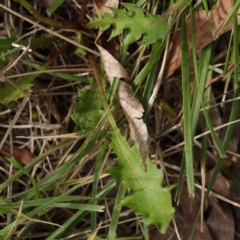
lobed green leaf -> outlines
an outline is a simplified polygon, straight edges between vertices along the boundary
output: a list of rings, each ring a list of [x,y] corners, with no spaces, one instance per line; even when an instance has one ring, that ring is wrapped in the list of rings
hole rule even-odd
[[[112,141],[111,146],[118,157],[119,166],[115,167],[111,167],[106,171],[112,174],[118,182],[121,182],[131,189],[131,193],[121,201],[121,205],[128,206],[138,215],[143,215],[143,222],[149,225],[154,223],[160,232],[164,233],[166,230],[173,216],[174,212],[171,202],[171,196],[170,191],[174,186],[163,187],[161,186],[164,176],[162,170],[157,169],[151,161],[147,158],[147,171],[145,171],[141,163],[140,158],[141,158],[139,152],[135,146],[131,148],[124,137],[120,134],[119,130],[114,130],[112,133]]]
[[[96,83],[93,80],[92,82],[89,90],[86,91],[79,88],[78,89],[79,100],[78,102],[76,101],[74,105],[74,112],[71,116],[71,117],[74,121],[74,122],[80,126],[82,130],[91,130],[95,128],[98,124],[103,115],[104,110],[101,110],[102,106],[102,101],[98,91]]]
[[[20,89],[18,89],[9,82],[7,80],[3,88],[0,88],[0,102],[3,103],[8,103],[24,97],[25,95],[23,91],[27,90],[28,89],[32,86],[32,82],[34,79],[36,75],[28,75],[30,76],[25,76],[20,79],[19,81],[15,82],[15,85]]]
[[[169,30],[169,26],[165,19],[161,19],[155,24],[150,24],[160,16],[148,13],[144,13],[140,8],[132,4],[126,3],[122,3],[125,9],[120,9],[110,8],[114,14],[114,17],[106,13],[102,13],[102,19],[97,19],[87,24],[88,27],[93,28],[100,28],[100,31],[104,31],[108,29],[112,24],[113,28],[111,36],[110,36],[109,40],[123,32],[123,30],[127,30],[127,34],[123,41],[125,45],[138,41],[143,36],[141,43],[146,44],[151,44],[165,38]]]

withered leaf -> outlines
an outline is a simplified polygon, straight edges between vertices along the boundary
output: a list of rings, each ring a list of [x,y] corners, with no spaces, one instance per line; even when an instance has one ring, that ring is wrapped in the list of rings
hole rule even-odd
[[[24,149],[19,149],[21,148],[15,147],[16,146],[11,147],[8,145],[3,145],[2,149],[1,149],[3,156],[5,152],[6,153],[10,155],[11,155],[11,151],[13,156],[13,157],[22,164],[25,165],[32,161],[32,159],[36,157],[35,155],[28,150]]]
[[[148,154],[148,133],[146,125],[142,119],[144,110],[141,104],[138,99],[134,97],[134,93],[130,84],[120,80],[118,87],[117,94],[118,98],[123,110],[126,117],[129,123],[131,136],[140,152],[142,162],[145,168],[145,161]],[[100,52],[101,57],[105,67],[106,73],[112,86],[114,78],[127,79],[128,77],[127,73],[118,61],[105,49],[96,43],[97,46]]]
[[[225,21],[225,20],[232,9],[232,0],[218,0],[217,6],[215,10],[209,12],[207,17],[206,11],[196,11],[194,14],[194,33],[196,44],[196,51],[200,50],[204,47],[218,38],[222,34],[228,31],[232,28],[232,22],[222,29],[221,28]],[[181,34],[181,30],[174,33],[174,37],[169,49],[168,57],[166,66],[165,78],[169,76],[179,67],[181,63],[180,50]],[[187,24],[188,42],[189,50],[189,54],[192,55],[192,50],[191,27],[191,23],[188,19]],[[238,14],[238,22],[240,25],[240,17]],[[221,31],[218,30],[221,29]]]

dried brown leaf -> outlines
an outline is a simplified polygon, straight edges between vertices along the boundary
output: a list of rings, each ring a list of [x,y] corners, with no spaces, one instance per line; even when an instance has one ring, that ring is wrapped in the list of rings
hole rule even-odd
[[[230,189],[231,185],[231,182],[222,175],[221,172],[219,172],[213,185],[212,190],[221,195],[224,197],[227,197],[229,194]],[[209,183],[214,171],[212,169],[210,172],[206,174],[206,181],[207,185]]]
[[[195,198],[193,198],[189,199],[188,195],[188,191],[185,183],[182,189],[182,193],[180,198],[180,202],[182,213],[183,213],[184,221],[188,237],[188,240],[190,236],[194,227],[195,222],[197,218],[200,206],[200,192],[196,191],[196,195]],[[206,221],[203,222],[204,232],[202,232],[200,226],[200,222],[197,222],[196,228],[194,234],[194,238],[192,239],[199,240],[206,239],[210,240],[213,239],[211,235],[205,222]],[[191,207],[188,206],[190,205]]]
[[[146,125],[142,120],[144,110],[141,104],[138,99],[134,97],[134,93],[130,84],[120,80],[118,87],[117,94],[120,103],[123,109],[125,115],[129,123],[131,136],[140,152],[142,162],[145,168],[145,161],[148,154],[148,133]],[[105,67],[105,71],[112,86],[114,78],[127,79],[128,75],[126,71],[118,61],[105,49],[96,43],[103,61]]]
[[[232,28],[232,23],[229,24],[220,32],[217,31],[221,27],[230,11],[232,10],[232,1],[228,0],[219,0],[216,9],[212,11],[209,11],[208,17],[205,11],[196,11],[194,14],[194,33],[196,44],[196,51],[200,50],[204,47],[210,43],[214,41],[222,34],[228,31]],[[169,76],[180,66],[181,62],[180,53],[181,31],[179,30],[175,32],[174,39],[170,45],[166,67],[166,73],[164,74],[165,78]],[[187,22],[188,44],[189,46],[189,54],[192,55],[191,23],[189,19]],[[240,17],[238,14],[238,22],[240,25]]]
[[[28,150],[25,149],[21,149],[17,147],[11,147],[8,145],[4,145],[1,150],[3,154],[6,153],[10,155],[11,155],[11,151],[13,156],[13,157],[22,164],[25,165],[32,161],[32,159],[36,157],[35,155]]]
[[[94,1],[97,7],[97,10],[99,10],[99,9],[104,12],[112,15],[113,17],[113,13],[109,8],[109,7],[118,8],[119,2],[118,0],[96,0]],[[98,15],[100,16],[99,12]]]
[[[234,217],[230,207],[225,203],[221,202],[219,205],[219,201],[214,197],[212,195],[209,199],[209,203],[210,202],[212,207],[211,211],[207,220],[207,225],[208,225],[212,235],[214,239],[223,240],[227,239],[230,240],[236,239],[234,238],[235,232],[235,228]]]

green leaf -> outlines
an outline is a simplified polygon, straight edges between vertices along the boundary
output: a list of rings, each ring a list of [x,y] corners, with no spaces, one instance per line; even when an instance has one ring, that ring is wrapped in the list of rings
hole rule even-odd
[[[93,28],[100,28],[100,31],[103,31],[107,29],[112,25],[114,26],[110,39],[118,35],[124,31],[122,30],[127,30],[126,36],[123,41],[126,45],[134,42],[138,40],[143,37],[142,43],[146,44],[150,44],[158,41],[164,38],[167,34],[169,30],[169,26],[164,18],[155,24],[151,24],[154,20],[158,18],[158,16],[153,14],[145,13],[138,7],[132,4],[126,3],[122,3],[125,9],[120,9],[110,8],[114,14],[114,17],[106,13],[102,13],[102,19],[97,19],[87,24],[88,27]]]
[[[74,40],[78,43],[82,45],[84,45],[82,37],[82,34],[80,32],[76,32],[76,37],[74,37]],[[87,54],[87,53],[83,48],[77,47],[76,49],[76,53],[78,53],[78,54],[86,56]]]
[[[49,72],[48,74],[52,76],[58,77],[58,78],[70,81],[82,82],[89,83],[89,81],[88,77],[78,76],[77,76],[73,74],[64,73],[58,72]]]
[[[119,166],[115,167],[111,167],[106,171],[112,174],[118,182],[121,182],[131,189],[131,194],[121,201],[121,205],[128,206],[138,215],[143,215],[143,222],[148,225],[153,224],[157,227],[160,232],[164,233],[166,230],[174,214],[174,208],[172,207],[170,191],[174,186],[163,187],[161,186],[164,176],[162,170],[157,169],[151,161],[147,158],[147,171],[144,170],[140,160],[141,158],[139,152],[135,146],[131,148],[127,143],[125,138],[121,136],[119,130],[114,130],[112,133],[112,141],[111,146],[118,157]]]
[[[64,0],[57,0],[53,2],[47,9],[47,13],[50,15],[56,11],[58,7],[59,8],[64,2]]]
[[[45,71],[46,71],[47,72],[45,73],[55,77],[62,79],[71,81],[84,82],[89,83],[89,81],[88,77],[78,76],[77,76],[73,74],[59,72],[55,72],[47,71],[47,69],[41,66],[31,62],[25,60],[21,60],[21,62],[39,71]]]
[[[103,207],[92,204],[83,204],[67,202],[64,202],[64,197],[68,199],[69,198],[70,200],[71,196],[67,197],[63,196],[60,197],[62,198],[53,197],[55,198],[50,198],[36,199],[29,201],[24,201],[22,207],[20,201],[18,202],[3,202],[5,203],[0,202],[0,204],[1,210],[13,208],[19,209],[21,206],[23,210],[31,207],[36,207],[44,205],[46,205],[46,208],[62,208],[77,209],[100,212],[102,211],[102,208]],[[84,199],[84,197],[80,196],[79,195],[78,199]]]
[[[95,128],[98,124],[103,115],[104,111],[100,108],[102,108],[102,101],[98,91],[96,83],[93,80],[92,82],[89,90],[86,91],[79,88],[78,87],[79,102],[76,101],[74,107],[74,112],[71,116],[74,122],[82,128],[82,130],[91,130]]]
[[[88,213],[88,212],[80,210],[79,210],[66,221],[55,231],[45,240],[53,240],[60,239],[60,237],[65,233],[63,232],[68,232],[69,234],[69,229],[73,229],[74,226],[82,220],[84,221],[83,219]],[[115,183],[114,181],[110,180],[107,184],[103,186],[103,187],[100,191],[96,197],[96,198],[89,201],[90,204],[95,201],[95,199],[99,200],[99,199],[102,200],[110,190],[114,187]]]
[[[14,43],[18,38],[17,34],[14,34],[12,37],[4,39],[0,39],[0,53],[1,53],[8,50],[12,47],[12,43]]]
[[[183,111],[184,133],[184,137],[185,143],[184,150],[186,166],[187,183],[189,195],[194,197],[194,177],[193,154],[193,145],[192,122],[192,118],[190,104],[190,89],[189,60],[188,47],[187,32],[185,19],[185,15],[183,14],[182,13],[181,26],[181,59],[182,63],[181,67],[182,71],[182,84],[183,106]]]
[[[18,89],[9,82],[7,80],[3,88],[0,88],[0,102],[4,103],[8,103],[16,100],[25,96],[23,92],[24,91],[30,88],[32,85],[31,83],[36,76],[36,73],[35,75],[31,75],[22,77],[19,81],[14,83],[19,89]]]

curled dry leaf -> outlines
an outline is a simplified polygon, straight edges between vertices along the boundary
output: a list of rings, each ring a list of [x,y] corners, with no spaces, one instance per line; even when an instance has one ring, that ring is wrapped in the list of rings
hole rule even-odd
[[[24,149],[19,149],[21,148],[15,147],[13,145],[12,149],[9,145],[4,145],[1,150],[2,154],[6,153],[10,155],[11,155],[11,151],[13,156],[13,157],[22,164],[25,165],[32,161],[32,159],[36,157],[35,155],[28,150]]]
[[[140,152],[142,162],[145,169],[146,169],[145,163],[149,148],[148,143],[148,133],[146,125],[142,120],[144,110],[139,100],[134,97],[134,93],[130,84],[127,83],[120,80],[118,87],[117,94],[120,103],[122,107],[126,117],[129,123],[130,129],[130,133],[131,137],[135,143]],[[103,48],[101,43],[106,41],[104,38],[101,42],[101,33],[96,40],[96,44],[100,52],[105,69],[109,80],[112,86],[114,78],[127,79],[128,75],[124,68],[121,65],[113,56],[117,55],[112,49],[108,49]],[[118,0],[96,0],[95,2],[98,8],[107,13],[113,14],[109,7],[118,8],[119,2]]]
[[[134,93],[130,84],[120,80],[118,87],[117,94],[120,103],[122,107],[130,126],[130,132],[131,136],[140,152],[142,163],[146,169],[145,162],[146,158],[148,154],[148,133],[146,125],[142,120],[144,110],[141,104],[138,99],[134,97]],[[100,52],[110,84],[112,85],[114,78],[127,79],[128,77],[127,73],[118,61],[105,49],[98,45],[96,40],[96,44]]]
[[[205,11],[196,11],[193,18],[194,24],[194,33],[196,44],[196,51],[200,50],[204,47],[218,38],[222,34],[228,31],[232,28],[232,23],[229,23],[225,28],[221,29],[228,15],[232,9],[232,0],[218,0],[217,6],[215,10],[211,11],[207,15]],[[164,75],[166,79],[169,76],[180,66],[181,62],[180,52],[181,34],[181,30],[179,30],[173,34],[175,34],[172,42],[169,48],[166,71]],[[189,46],[189,54],[192,55],[192,50],[191,27],[191,23],[189,19],[187,22],[188,44]],[[240,17],[238,14],[238,22],[240,25]]]
[[[232,185],[230,180],[226,179],[221,173],[222,172],[219,172],[213,185],[212,190],[224,197],[227,197],[229,194],[230,189],[231,185]],[[206,176],[206,180],[207,184],[209,183],[213,175],[214,170],[211,170]]]
[[[223,240],[228,239],[228,240],[232,240],[237,239],[234,237],[235,233],[235,223],[233,214],[232,210],[229,205],[223,202],[221,202],[213,196],[209,196],[209,204],[211,205],[208,217],[206,222],[213,237],[213,239]]]
[[[184,239],[190,239],[190,237],[194,228],[195,222],[197,218],[199,212],[200,200],[200,192],[196,191],[196,197],[191,199],[191,207],[187,207],[189,204],[189,200],[187,186],[185,183],[182,188],[182,190],[180,200],[181,211],[183,215],[184,221],[183,220],[186,229],[186,233],[187,237]],[[204,220],[203,222],[204,232],[201,231],[201,226],[200,222],[197,222],[195,230],[193,239],[196,240],[203,240],[201,239],[213,240],[206,224]]]
[[[119,2],[118,0],[95,0],[95,4],[97,5],[97,10],[99,9],[106,13],[107,13],[113,16],[113,12],[109,9],[109,7],[118,8]],[[100,16],[99,12],[98,15]]]

